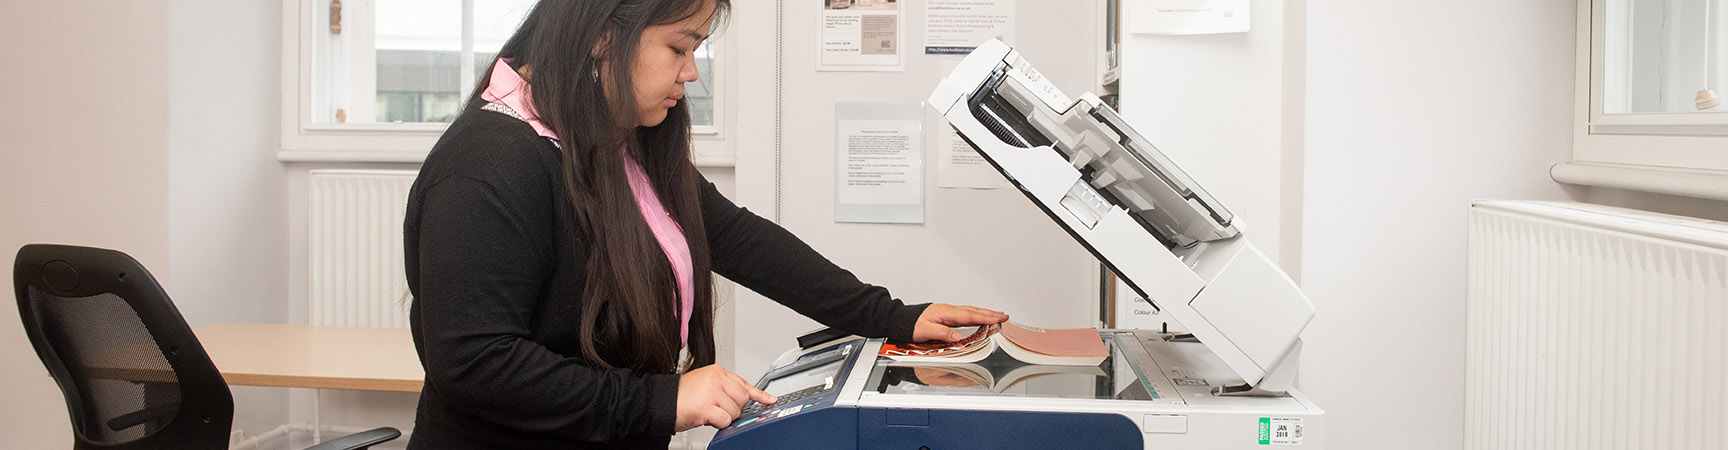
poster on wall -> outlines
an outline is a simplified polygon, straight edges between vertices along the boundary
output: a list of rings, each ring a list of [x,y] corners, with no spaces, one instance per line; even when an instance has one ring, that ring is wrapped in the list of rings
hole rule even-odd
[[[1127,2],[1123,5],[1130,33],[1141,34],[1185,35],[1196,34],[1244,33],[1250,31],[1249,0],[1142,0]]]
[[[898,0],[814,0],[823,2],[823,10],[819,17],[820,40],[817,71],[900,71],[904,69],[901,40],[903,22]]]
[[[924,223],[924,138],[922,132],[924,109],[921,103],[892,103],[836,102],[835,118],[835,221],[862,223]]]
[[[1015,0],[926,0],[925,5],[925,38],[924,53],[932,55],[966,55],[980,44],[990,39],[997,39],[1012,45],[1014,41],[1015,21]]]

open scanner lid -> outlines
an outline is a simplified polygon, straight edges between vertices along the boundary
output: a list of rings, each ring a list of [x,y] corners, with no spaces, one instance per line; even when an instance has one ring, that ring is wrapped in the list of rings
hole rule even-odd
[[[1168,246],[1183,247],[1202,242],[1235,237],[1239,232],[1236,216],[1133,129],[1111,108],[1090,93],[1072,102],[1006,45],[994,39],[979,47],[965,62],[974,63],[995,60],[995,64],[963,64],[934,93],[931,104],[939,109],[965,107],[1002,142],[1022,148],[1050,146],[1073,164],[1099,193],[1127,209],[1140,224]],[[976,86],[952,86],[956,78],[979,80]],[[985,72],[986,76],[961,76],[962,71]],[[1074,120],[1078,116],[1093,120]]]
[[[928,104],[949,119],[963,138],[1046,213],[1155,306],[1166,310],[1243,377],[1248,386],[1256,386],[1277,370],[1280,379],[1293,367],[1300,348],[1299,334],[1312,317],[1312,305],[1289,278],[1241,237],[1243,222],[1130,126],[1098,97],[1089,93],[1074,101],[1066,96],[1007,45],[991,39],[972,52],[935,89]]]

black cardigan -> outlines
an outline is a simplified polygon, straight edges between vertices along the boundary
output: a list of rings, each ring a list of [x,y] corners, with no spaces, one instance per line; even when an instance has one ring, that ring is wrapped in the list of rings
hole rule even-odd
[[[597,369],[580,359],[577,333],[586,254],[562,191],[559,150],[525,123],[500,113],[469,108],[453,123],[430,152],[409,195],[404,227],[407,284],[414,297],[410,315],[414,343],[426,373],[410,449],[526,448],[665,448],[674,429],[678,375]],[[829,261],[781,227],[733,204],[703,179],[701,204],[715,272],[824,324],[865,336],[909,340],[924,305],[907,306],[891,297],[885,288],[866,284]]]

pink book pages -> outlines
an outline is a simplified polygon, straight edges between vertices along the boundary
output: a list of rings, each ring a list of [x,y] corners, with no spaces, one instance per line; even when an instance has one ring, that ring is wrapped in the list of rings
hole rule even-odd
[[[1065,357],[1107,357],[1109,353],[1095,328],[1065,329],[1045,329],[1027,326],[1012,322],[1007,322],[1001,328],[1000,333],[1014,344],[1031,351],[1052,356]]]

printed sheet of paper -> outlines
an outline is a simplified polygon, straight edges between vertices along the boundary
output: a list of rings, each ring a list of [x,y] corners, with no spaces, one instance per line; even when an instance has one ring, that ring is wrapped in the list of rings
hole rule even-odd
[[[835,222],[888,223],[924,223],[924,138],[922,133],[923,109],[920,103],[884,103],[836,102]]]
[[[899,71],[904,69],[901,38],[904,21],[899,6],[901,2],[884,0],[814,0],[823,2],[823,10],[819,17],[818,71]]]
[[[1005,178],[968,143],[953,128],[945,118],[937,115],[933,123],[938,161],[936,171],[938,188],[998,189],[1012,187]],[[938,63],[941,74],[945,77],[959,65],[959,60],[945,60]]]
[[[926,0],[925,5],[925,41],[924,52],[928,54],[961,55],[968,54],[980,44],[993,38],[1010,44],[1014,43],[1015,21],[1015,0]]]
[[[938,135],[938,155],[939,161],[937,169],[938,188],[998,189],[1006,188],[1011,186],[1004,177],[950,126],[944,120]]]
[[[1250,31],[1249,12],[1250,0],[1142,0],[1124,3],[1129,32],[1135,34],[1164,34],[1173,35],[1196,34],[1240,33]]]
[[[931,125],[937,139],[937,189],[1004,189],[1012,187],[1002,175],[978,154],[978,149],[974,149],[959,132],[954,132],[954,125],[949,125],[949,120],[937,114],[937,119]],[[942,76],[949,76],[962,61],[942,61],[937,67],[942,70]]]
[[[1123,278],[1112,276],[1114,288],[1115,318],[1111,328],[1130,329],[1145,329],[1152,330],[1164,328],[1174,333],[1183,333],[1187,331],[1181,324],[1154,306],[1145,298],[1137,294]],[[1100,270],[1109,271],[1109,267],[1101,266]]]

